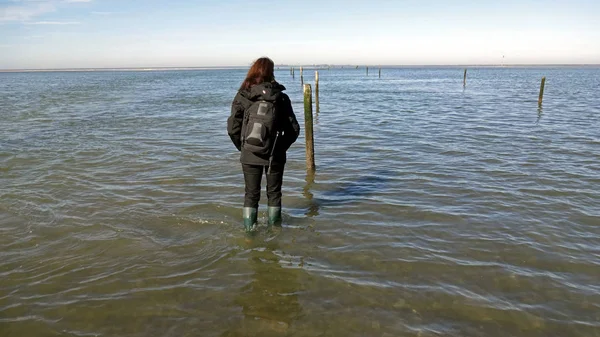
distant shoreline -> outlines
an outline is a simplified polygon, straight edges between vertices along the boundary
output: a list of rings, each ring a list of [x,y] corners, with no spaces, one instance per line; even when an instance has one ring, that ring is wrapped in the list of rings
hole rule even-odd
[[[339,69],[349,69],[370,67],[374,69],[379,68],[387,69],[400,68],[527,68],[556,68],[561,67],[578,68],[591,68],[600,67],[600,64],[511,64],[503,65],[499,64],[463,65],[349,65],[293,65],[283,64],[281,65],[276,65],[276,68],[297,68],[302,67],[305,69],[326,69],[330,68]],[[96,68],[59,68],[37,69],[0,69],[0,73],[46,72],[122,72],[126,71],[137,72],[164,71],[182,71],[205,70],[223,70],[248,69],[250,66],[216,66],[214,67],[150,67]]]

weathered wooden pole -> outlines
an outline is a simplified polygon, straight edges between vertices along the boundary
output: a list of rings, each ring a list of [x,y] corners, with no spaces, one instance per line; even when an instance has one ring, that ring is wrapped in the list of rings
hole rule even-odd
[[[295,79],[295,68],[292,67],[292,78]]]
[[[368,65],[366,68],[366,76],[368,76],[369,70]]]
[[[306,213],[305,212],[306,216],[310,217],[319,216],[319,203],[313,201],[314,196],[311,189],[315,182],[315,171],[307,170],[306,175],[306,179],[305,177],[306,184],[303,189],[303,195],[309,203],[308,209]],[[309,228],[314,231],[314,227],[311,225],[309,225]]]
[[[319,111],[319,75],[318,71],[315,71],[315,100],[316,112],[318,115]]]
[[[465,67],[464,72],[463,83],[463,87],[466,87],[467,70]]]
[[[379,67],[379,78],[381,78],[381,67]]]
[[[543,97],[545,84],[546,78],[544,77],[543,76],[541,80],[540,91],[538,100],[538,104],[541,108]]]
[[[313,128],[312,101],[312,92],[310,84],[304,84],[304,105],[305,123],[304,127],[305,131],[306,155],[306,166],[307,170],[311,171],[315,171],[314,147]]]
[[[300,67],[301,84],[301,85],[305,84],[303,82],[303,67]]]

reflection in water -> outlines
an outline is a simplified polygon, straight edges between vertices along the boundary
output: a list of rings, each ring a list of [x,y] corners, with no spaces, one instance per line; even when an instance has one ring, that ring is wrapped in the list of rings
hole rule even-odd
[[[313,200],[313,194],[310,190],[314,184],[315,180],[315,172],[307,169],[307,174],[305,179],[306,183],[303,189],[303,196],[307,199],[309,206],[306,214],[305,215],[309,217],[318,216],[319,214],[319,204]]]
[[[542,117],[543,113],[543,109],[540,105],[537,110],[538,112],[538,116],[536,122],[537,123],[539,123]]]
[[[302,270],[290,267],[284,267],[276,252],[278,247],[273,241],[266,243],[261,243],[261,247],[254,247],[250,252],[249,263],[253,271],[251,282],[241,288],[239,295],[235,298],[235,304],[241,307],[244,316],[239,324],[222,334],[223,337],[240,336],[259,336],[280,335],[288,333],[291,325],[302,315],[302,308],[298,300],[298,295],[300,291],[300,285],[298,278]]]

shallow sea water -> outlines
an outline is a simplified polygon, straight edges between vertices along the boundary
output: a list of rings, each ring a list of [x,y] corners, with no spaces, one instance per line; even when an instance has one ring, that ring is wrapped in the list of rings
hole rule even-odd
[[[0,336],[32,336],[600,336],[600,68],[594,67],[469,68],[466,88],[462,88],[462,68],[383,68],[381,80],[373,69],[367,78],[364,68],[320,70],[320,112],[314,114],[316,174],[305,171],[304,133],[289,151],[284,182],[284,227],[270,232],[266,227],[264,193],[259,211],[260,233],[250,241],[244,236],[241,224],[243,181],[237,152],[225,132],[231,101],[246,71],[242,69],[184,71],[0,73]],[[282,68],[275,75],[286,87],[304,131],[301,81]],[[540,77],[547,76],[543,108],[537,106]],[[312,71],[305,70],[305,83],[314,83]]]

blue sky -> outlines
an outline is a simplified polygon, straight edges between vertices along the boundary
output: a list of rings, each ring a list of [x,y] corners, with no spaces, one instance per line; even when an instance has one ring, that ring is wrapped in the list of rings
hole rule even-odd
[[[255,58],[266,55],[279,64],[361,64],[384,65],[511,64],[600,63],[600,0],[490,1],[435,0],[395,1],[382,0],[360,1],[347,0],[263,1],[213,0],[201,1],[173,0],[0,0],[0,69],[41,68],[197,66],[226,66],[247,65]]]

